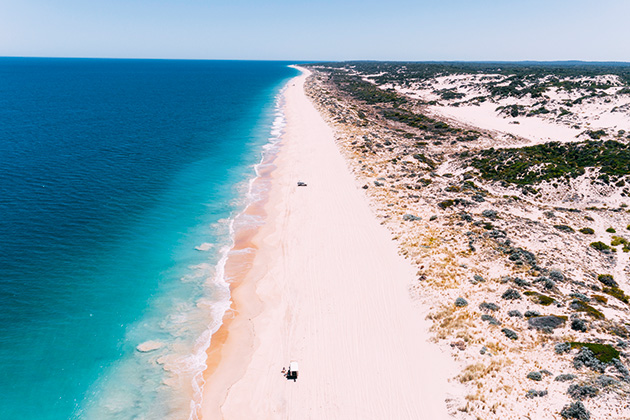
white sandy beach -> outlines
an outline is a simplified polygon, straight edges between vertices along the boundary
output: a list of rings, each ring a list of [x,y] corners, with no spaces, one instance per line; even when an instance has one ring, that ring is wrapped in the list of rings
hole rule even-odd
[[[210,372],[204,390],[203,419],[437,419],[449,418],[445,401],[450,385],[446,379],[457,372],[453,361],[428,341],[426,310],[410,298],[409,287],[415,278],[415,271],[409,262],[398,255],[396,243],[372,213],[363,191],[350,173],[334,142],[333,133],[304,94],[303,85],[306,75],[291,80],[285,94],[287,125],[272,180],[270,196],[265,206],[267,221],[251,242],[258,250],[251,268],[233,294],[236,315],[229,323],[220,347],[215,346],[210,362]],[[297,382],[287,381],[280,372],[291,360],[299,361],[300,373]],[[308,187],[296,187],[298,179],[308,183]]]

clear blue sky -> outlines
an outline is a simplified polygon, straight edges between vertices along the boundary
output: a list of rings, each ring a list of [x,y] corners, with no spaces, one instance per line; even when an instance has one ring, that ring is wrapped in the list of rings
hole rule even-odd
[[[0,56],[126,57],[164,58],[327,60],[371,59],[386,60],[564,60],[630,61],[630,0],[450,0],[320,0],[312,1],[266,0],[0,0]]]

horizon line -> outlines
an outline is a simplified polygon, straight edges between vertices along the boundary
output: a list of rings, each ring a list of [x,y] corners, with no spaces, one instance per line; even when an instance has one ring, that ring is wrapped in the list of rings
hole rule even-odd
[[[586,60],[571,59],[565,60],[534,60],[530,59],[516,60],[430,60],[397,59],[395,60],[385,59],[357,59],[329,60],[317,59],[319,60],[297,59],[262,59],[258,58],[254,59],[242,58],[176,58],[154,57],[124,57],[72,56],[40,56],[0,55],[0,58],[67,59],[106,60],[151,60],[174,61],[255,61],[278,62],[313,63],[350,63],[354,62],[395,63],[470,63],[493,64],[509,63],[520,64],[617,64],[630,65],[630,61],[624,61],[610,60],[606,61]]]

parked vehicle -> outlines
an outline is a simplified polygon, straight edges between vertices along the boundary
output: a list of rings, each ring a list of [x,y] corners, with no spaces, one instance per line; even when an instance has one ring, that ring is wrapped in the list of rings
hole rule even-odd
[[[293,379],[294,383],[297,379],[298,375],[298,363],[295,361],[291,361],[286,376],[288,380]]]

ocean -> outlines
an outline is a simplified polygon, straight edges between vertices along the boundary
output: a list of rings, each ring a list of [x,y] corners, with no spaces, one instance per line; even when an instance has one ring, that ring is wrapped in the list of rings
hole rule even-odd
[[[271,153],[283,128],[280,90],[298,71],[281,62],[19,58],[0,58],[0,379],[0,419],[193,419],[210,334],[218,327],[229,300],[229,289],[221,267],[232,241],[234,219],[258,194],[250,189],[263,153]],[[151,341],[155,350],[140,353],[136,346]]]

